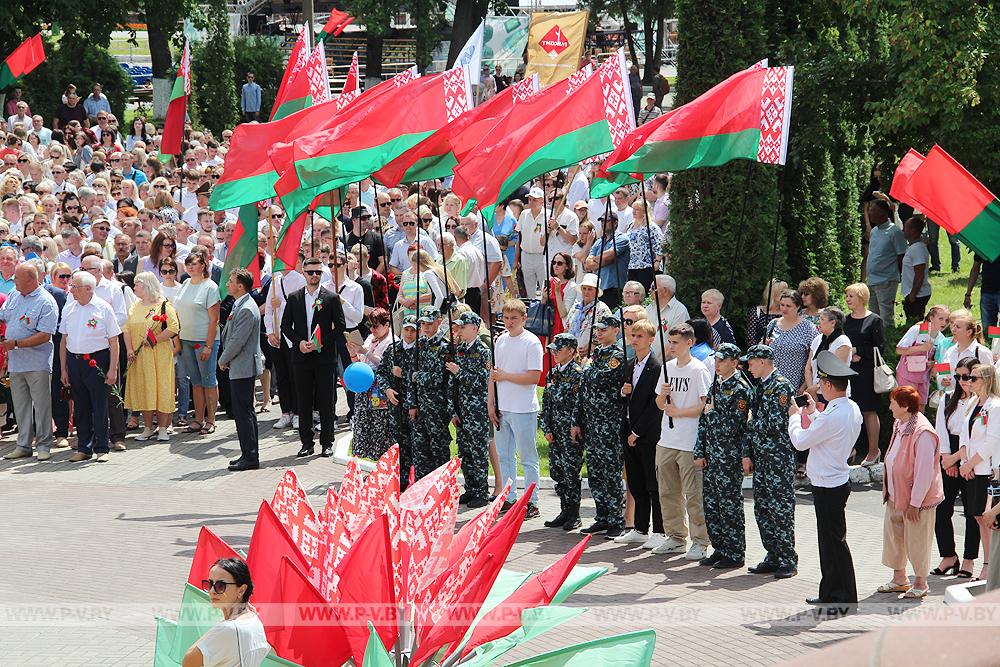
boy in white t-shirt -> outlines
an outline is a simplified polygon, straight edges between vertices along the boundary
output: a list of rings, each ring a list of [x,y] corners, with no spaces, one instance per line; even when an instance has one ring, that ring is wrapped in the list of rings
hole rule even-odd
[[[696,562],[706,557],[710,542],[705,523],[702,490],[702,471],[695,466],[693,452],[697,437],[699,418],[703,411],[712,380],[710,373],[704,364],[690,355],[696,337],[691,325],[684,323],[670,327],[668,352],[674,357],[665,364],[656,388],[658,405],[664,412],[655,462],[659,497],[666,541],[651,551],[659,554],[680,553],[686,550],[689,527],[692,544],[685,557]]]

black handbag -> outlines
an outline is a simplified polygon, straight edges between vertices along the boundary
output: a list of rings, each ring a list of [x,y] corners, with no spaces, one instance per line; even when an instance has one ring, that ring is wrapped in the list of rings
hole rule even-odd
[[[538,300],[533,300],[527,307],[527,317],[525,327],[528,331],[540,337],[551,337],[554,324],[555,312],[554,306],[550,303],[544,303]]]

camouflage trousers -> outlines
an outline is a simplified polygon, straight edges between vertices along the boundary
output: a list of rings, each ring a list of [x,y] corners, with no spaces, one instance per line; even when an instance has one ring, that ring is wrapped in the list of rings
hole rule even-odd
[[[480,415],[471,411],[464,411],[460,426],[456,428],[456,438],[459,456],[462,462],[461,467],[465,482],[465,490],[470,496],[485,499],[489,497],[488,479],[489,461],[489,449],[490,425],[485,416],[485,411]]]
[[[754,460],[754,512],[763,545],[767,552],[765,561],[780,567],[797,566],[797,554],[795,550],[794,525],[795,498],[794,487],[795,456],[792,450],[777,451],[756,449]]]
[[[618,419],[604,419],[602,423],[589,423],[584,430],[588,482],[596,507],[596,521],[603,521],[613,528],[624,528],[623,506],[624,496],[622,475],[624,464],[622,446],[619,437],[619,428]]]
[[[417,419],[411,422],[413,433],[413,444],[412,453],[416,479],[420,479],[450,460],[452,436],[449,427],[451,418],[447,410],[419,410]],[[446,405],[444,397],[421,396],[423,405]]]
[[[410,468],[413,464],[412,454],[413,448],[413,438],[414,426],[411,420],[406,415],[406,410],[401,406],[390,406],[389,411],[389,434],[393,441],[399,445],[400,491],[407,489],[410,472]]]
[[[708,463],[704,471],[703,482],[703,499],[706,527],[715,552],[740,563],[744,560],[746,546],[742,488],[743,474],[741,458],[739,453],[725,452],[709,448],[706,456]]]
[[[560,499],[562,508],[571,506],[578,507],[581,501],[581,473],[583,462],[583,448],[581,443],[571,440],[568,429],[562,429],[556,428],[553,434],[554,440],[549,445],[550,474],[555,484],[555,490]]]

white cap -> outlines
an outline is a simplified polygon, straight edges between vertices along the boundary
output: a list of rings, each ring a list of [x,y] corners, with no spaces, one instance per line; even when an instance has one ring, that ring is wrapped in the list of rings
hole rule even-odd
[[[527,196],[529,198],[544,199],[544,194],[542,189],[536,186],[531,188]]]

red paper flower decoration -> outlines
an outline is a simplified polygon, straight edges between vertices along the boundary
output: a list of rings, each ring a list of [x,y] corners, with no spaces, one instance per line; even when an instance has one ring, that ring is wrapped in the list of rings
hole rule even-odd
[[[91,359],[88,363],[90,367],[94,368],[95,366],[96,368],[97,364],[96,360]]]

